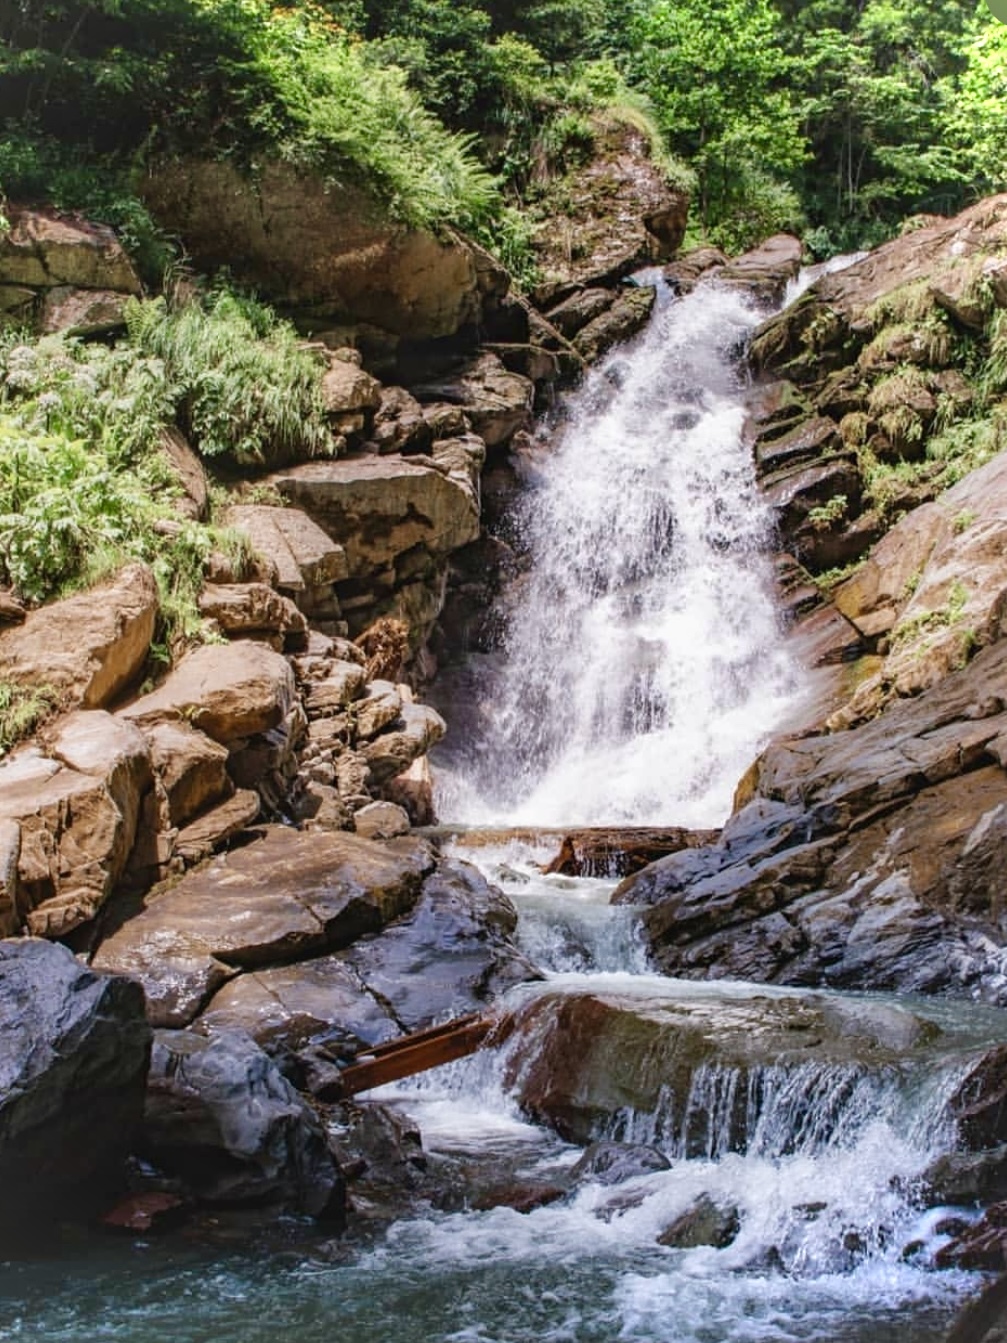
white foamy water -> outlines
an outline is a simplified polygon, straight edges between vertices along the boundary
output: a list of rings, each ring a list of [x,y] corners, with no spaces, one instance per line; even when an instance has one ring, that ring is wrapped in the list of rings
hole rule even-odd
[[[742,437],[742,388],[737,367],[741,341],[761,316],[738,293],[703,287],[682,301],[663,300],[648,330],[630,346],[609,355],[570,399],[562,426],[544,432],[540,482],[526,496],[519,525],[530,556],[530,571],[511,619],[502,671],[482,684],[485,734],[437,770],[441,819],[518,824],[668,823],[706,826],[724,821],[736,782],[799,693],[802,677],[782,648],[769,563],[770,523]]]

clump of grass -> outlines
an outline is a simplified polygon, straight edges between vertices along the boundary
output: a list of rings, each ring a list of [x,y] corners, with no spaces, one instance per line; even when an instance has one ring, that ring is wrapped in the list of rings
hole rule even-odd
[[[26,686],[5,678],[0,680],[0,756],[6,754],[13,746],[36,730],[56,708],[58,703],[58,693],[50,686]]]
[[[206,457],[228,459],[237,466],[261,468],[305,457],[330,455],[334,450],[334,438],[326,422],[321,392],[321,366],[313,355],[303,350],[296,332],[262,303],[219,289],[202,301],[191,301],[173,309],[162,300],[130,303],[126,313],[130,344],[135,354],[158,361],[170,388],[176,416],[195,447]]]

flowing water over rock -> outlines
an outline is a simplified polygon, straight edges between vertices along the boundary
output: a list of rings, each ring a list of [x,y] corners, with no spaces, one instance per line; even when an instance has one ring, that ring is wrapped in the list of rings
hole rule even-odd
[[[742,384],[738,369],[739,345],[759,316],[737,292],[703,287],[678,303],[664,299],[648,330],[633,344],[607,357],[571,402],[558,434],[544,429],[539,481],[527,494],[518,524],[532,567],[511,614],[503,668],[474,672],[484,720],[479,736],[441,754],[439,812],[444,819],[538,824],[653,823],[675,816],[675,824],[699,826],[723,822],[738,778],[796,697],[800,676],[782,648],[768,560],[769,515],[758,494],[749,455],[742,442]]]

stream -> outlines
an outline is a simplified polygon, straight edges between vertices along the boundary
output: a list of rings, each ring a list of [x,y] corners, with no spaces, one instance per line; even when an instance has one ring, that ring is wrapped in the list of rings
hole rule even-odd
[[[512,991],[507,1004],[525,1023],[504,1046],[374,1094],[418,1123],[431,1169],[446,1184],[560,1184],[566,1196],[522,1214],[510,1207],[430,1211],[337,1242],[299,1243],[267,1254],[167,1240],[67,1242],[46,1261],[2,1266],[0,1339],[38,1343],[264,1343],[280,1332],[293,1343],[934,1343],[979,1277],[930,1268],[945,1212],[923,1209],[918,1192],[925,1167],[956,1144],[945,1106],[971,1052],[1007,1038],[1007,1012],[964,1004],[666,980],[650,973],[628,909],[608,904],[615,881],[542,875],[543,850],[528,842],[483,846],[476,831],[453,846],[509,894],[520,912],[519,941],[547,979]],[[744,448],[737,350],[757,317],[736,293],[704,288],[678,302],[665,295],[647,332],[596,367],[551,432],[520,526],[534,565],[511,615],[506,655],[484,658],[465,683],[483,726],[476,737],[444,744],[438,765],[441,819],[471,825],[722,824],[740,774],[802,698],[802,673],[783,648],[773,596],[768,527]],[[530,1120],[518,1102],[554,1005],[589,997],[652,1033],[653,1051],[622,1058],[640,1087],[593,1125],[591,1136],[655,1145],[670,1163],[615,1185],[570,1174],[583,1149]],[[842,1053],[799,1064],[697,1062],[677,1095],[662,1084],[666,1045],[683,1019],[746,1050],[767,1021],[808,1010],[909,1044],[868,1063]],[[735,1236],[723,1247],[670,1248],[658,1237],[703,1195],[735,1212]]]

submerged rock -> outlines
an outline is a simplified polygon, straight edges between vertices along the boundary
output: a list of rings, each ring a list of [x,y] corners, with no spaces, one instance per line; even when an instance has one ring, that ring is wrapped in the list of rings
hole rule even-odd
[[[571,1176],[575,1179],[589,1179],[604,1185],[613,1185],[642,1176],[670,1169],[672,1162],[656,1147],[640,1144],[602,1141],[590,1144],[582,1156],[571,1169]]]
[[[741,1224],[738,1209],[732,1206],[722,1206],[705,1194],[700,1196],[692,1206],[676,1218],[658,1237],[658,1243],[668,1248],[685,1249],[708,1245],[718,1249],[726,1248],[737,1238]]]
[[[16,1240],[33,1222],[88,1213],[116,1186],[141,1118],[150,1042],[141,988],[126,978],[98,976],[77,962],[68,950],[47,941],[25,940],[0,942],[0,1187],[0,1237]]]

